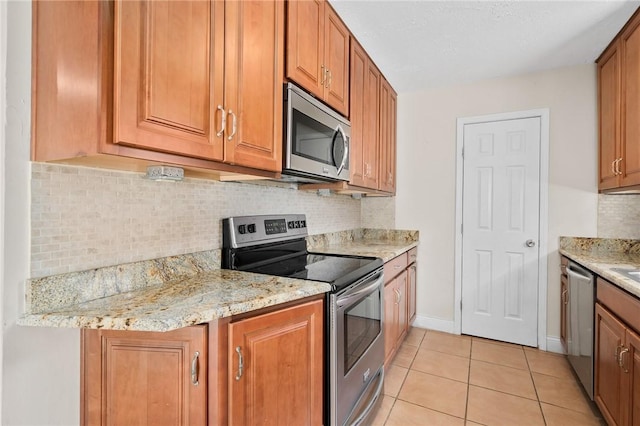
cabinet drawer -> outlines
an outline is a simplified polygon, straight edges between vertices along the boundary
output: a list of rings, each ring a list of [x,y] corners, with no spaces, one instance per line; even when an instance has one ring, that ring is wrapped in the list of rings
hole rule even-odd
[[[636,331],[640,333],[640,300],[629,294],[623,290],[603,279],[599,277],[597,279],[597,300]]]
[[[417,247],[415,247],[408,251],[408,264],[412,264],[412,263],[416,262],[417,258]]]
[[[391,280],[404,270],[405,270],[408,264],[407,261],[408,257],[406,252],[402,254],[384,264],[384,274],[385,284]]]

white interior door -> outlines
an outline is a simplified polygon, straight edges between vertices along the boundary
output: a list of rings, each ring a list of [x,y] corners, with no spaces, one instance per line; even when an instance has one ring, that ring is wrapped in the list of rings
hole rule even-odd
[[[526,118],[464,125],[463,146],[462,246],[462,304],[461,333],[537,347],[538,305],[538,275],[540,219],[540,157],[541,123],[540,117]]]

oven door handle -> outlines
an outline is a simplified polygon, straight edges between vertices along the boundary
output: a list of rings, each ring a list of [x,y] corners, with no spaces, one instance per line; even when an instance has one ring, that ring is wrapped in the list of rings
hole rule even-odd
[[[361,295],[371,292],[374,288],[379,287],[383,279],[382,273],[374,282],[370,284],[363,288],[357,290],[357,291],[343,295],[337,298],[336,303],[337,307],[342,307],[348,305],[352,303],[354,299],[357,299],[361,297]]]

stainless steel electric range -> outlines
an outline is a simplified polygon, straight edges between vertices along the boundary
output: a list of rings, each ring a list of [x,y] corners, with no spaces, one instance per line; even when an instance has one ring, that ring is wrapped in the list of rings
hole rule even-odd
[[[326,282],[333,288],[326,296],[325,341],[326,374],[325,381],[325,424],[336,425],[355,425],[367,423],[381,399],[384,374],[384,347],[382,322],[383,262],[378,258],[332,254],[309,253],[306,246],[307,224],[305,215],[263,215],[234,217],[223,220],[223,245],[222,268]]]

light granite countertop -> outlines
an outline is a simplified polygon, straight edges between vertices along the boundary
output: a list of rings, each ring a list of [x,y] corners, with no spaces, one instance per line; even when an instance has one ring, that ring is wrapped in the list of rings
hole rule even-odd
[[[32,326],[154,331],[168,331],[260,309],[325,293],[331,290],[327,283],[220,269],[220,250],[212,250],[59,275],[28,280],[25,293],[27,311],[18,321],[19,325]],[[404,231],[359,229],[350,231],[310,236],[307,242],[309,251],[379,257],[386,261],[409,250],[418,244],[418,231]]]
[[[319,282],[270,276],[237,271],[218,269],[193,276],[169,281],[161,285],[145,287],[140,289],[89,301],[47,312],[29,314],[19,319],[19,325],[125,330],[168,331],[262,308],[327,292],[331,289],[328,284]]]
[[[418,246],[419,235],[418,231],[406,230],[395,230],[363,229],[358,231],[346,232],[341,232],[307,237],[308,249],[311,252],[379,257],[386,262],[404,253],[413,248]]]
[[[590,238],[560,237],[560,254],[565,256],[635,296],[640,298],[640,283],[613,269],[640,269],[640,240]]]

